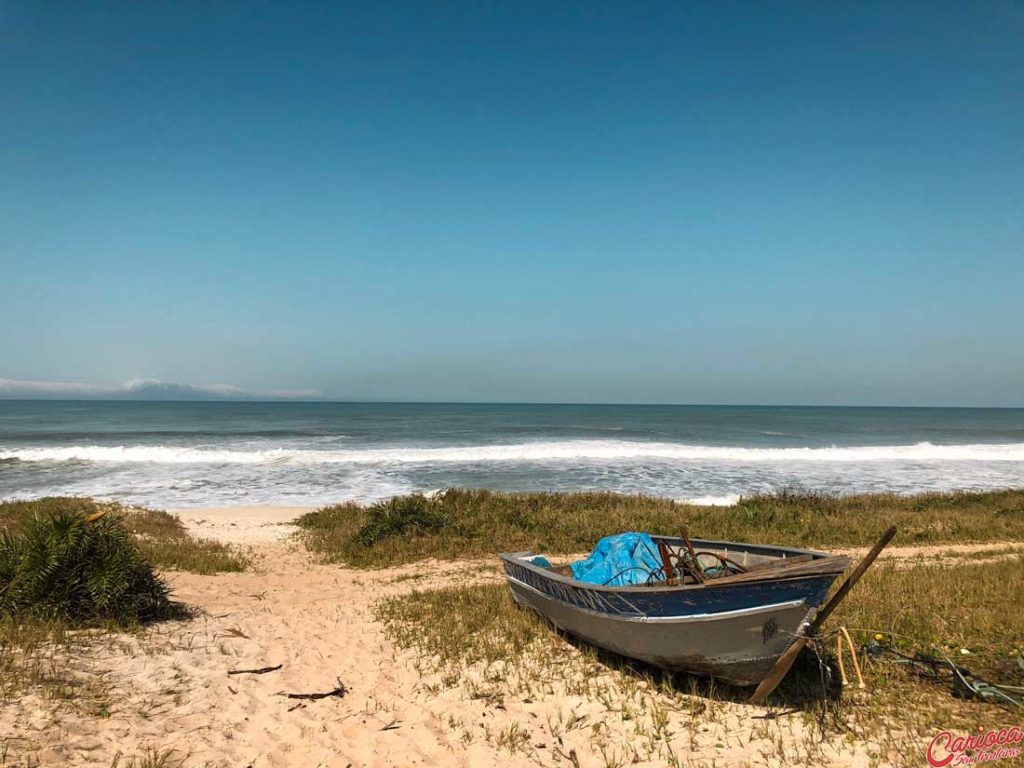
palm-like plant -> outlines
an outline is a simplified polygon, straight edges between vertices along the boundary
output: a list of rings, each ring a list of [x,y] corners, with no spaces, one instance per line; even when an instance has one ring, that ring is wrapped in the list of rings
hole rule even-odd
[[[58,510],[49,514],[35,515],[16,531],[0,530],[0,614],[27,614],[48,618],[62,618],[78,623],[106,621],[127,624],[167,617],[173,612],[167,587],[140,555],[126,530],[115,515],[86,517],[76,511]]]
[[[367,522],[355,535],[355,541],[365,546],[370,546],[390,537],[439,532],[450,523],[450,517],[442,505],[435,500],[417,494],[408,496],[396,497],[378,502],[369,508]]]

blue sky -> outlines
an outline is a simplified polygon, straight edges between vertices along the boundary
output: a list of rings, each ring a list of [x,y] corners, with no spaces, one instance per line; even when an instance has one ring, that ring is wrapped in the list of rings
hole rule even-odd
[[[820,4],[476,3],[0,3],[0,324],[0,395],[145,393],[140,379],[202,391],[392,400],[976,405],[1024,405],[1024,5],[1009,2]]]

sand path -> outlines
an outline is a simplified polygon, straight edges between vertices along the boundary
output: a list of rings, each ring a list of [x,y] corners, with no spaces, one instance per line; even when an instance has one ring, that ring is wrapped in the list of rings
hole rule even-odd
[[[246,507],[186,509],[168,510],[180,519],[192,535],[201,538],[211,538],[233,545],[258,545],[284,541],[299,530],[292,521],[313,508],[300,506],[258,506]]]

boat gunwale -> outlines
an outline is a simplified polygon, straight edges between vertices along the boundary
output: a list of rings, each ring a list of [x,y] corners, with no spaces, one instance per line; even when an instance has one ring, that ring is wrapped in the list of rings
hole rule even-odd
[[[767,574],[765,579],[718,583],[713,580],[701,584],[663,585],[659,584],[624,586],[604,585],[581,582],[525,560],[524,556],[537,556],[531,550],[518,552],[500,553],[499,558],[504,562],[510,562],[527,569],[546,579],[574,588],[613,593],[646,594],[664,594],[713,588],[720,589],[794,580],[814,579],[838,575],[846,571],[850,564],[848,557],[844,566],[833,571],[823,571],[819,573],[782,575],[774,578]],[[789,547],[703,539],[690,539],[694,547],[731,548],[751,554],[769,555],[777,553],[789,556],[810,555],[816,560],[842,556],[822,551]],[[682,538],[665,535],[652,535],[652,539],[683,542]]]
[[[608,620],[656,625],[672,625],[711,622],[730,620],[743,616],[755,616],[766,613],[771,613],[780,609],[804,607],[805,612],[812,609],[803,598],[722,611],[662,616],[650,616],[642,613],[632,614],[617,614],[567,603],[509,575],[508,581],[537,595],[552,601],[559,602],[576,611],[598,618]]]

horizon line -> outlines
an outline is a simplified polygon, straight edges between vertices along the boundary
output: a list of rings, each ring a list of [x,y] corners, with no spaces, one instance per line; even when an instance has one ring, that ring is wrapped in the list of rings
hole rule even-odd
[[[298,405],[321,404],[356,405],[468,405],[491,406],[542,406],[627,407],[758,408],[801,408],[898,409],[1024,410],[1024,405],[961,405],[837,404],[759,403],[703,403],[657,402],[502,401],[416,400],[307,399],[287,398],[129,398],[107,397],[75,398],[48,398],[8,397],[0,396],[0,402],[67,403],[138,403],[161,404],[181,403],[230,404],[283,404]]]

